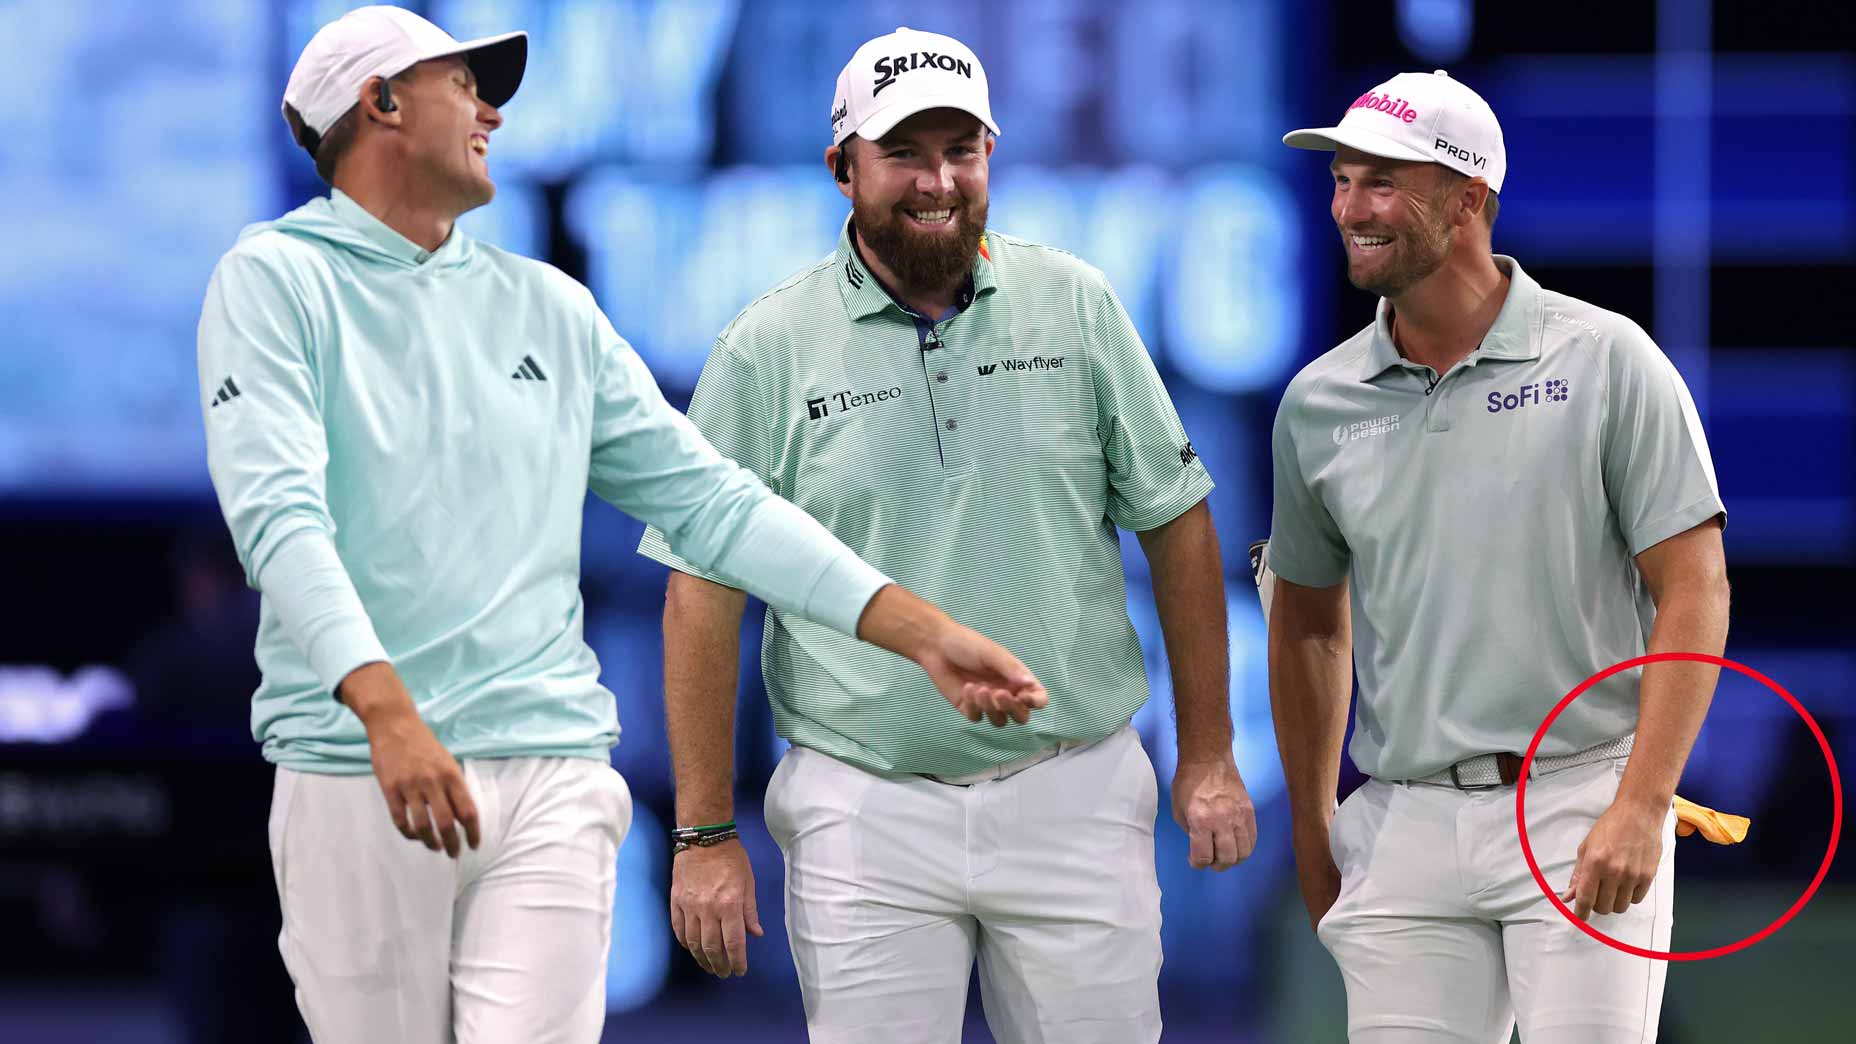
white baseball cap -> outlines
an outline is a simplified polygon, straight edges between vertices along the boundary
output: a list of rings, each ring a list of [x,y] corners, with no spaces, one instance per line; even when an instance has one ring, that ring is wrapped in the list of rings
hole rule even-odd
[[[1432,74],[1400,73],[1354,100],[1337,127],[1298,129],[1283,136],[1285,146],[1331,152],[1341,145],[1384,158],[1437,163],[1471,177],[1482,177],[1494,192],[1500,193],[1507,173],[1502,130],[1490,106],[1474,91],[1439,69]]]
[[[953,37],[901,27],[890,34],[870,40],[860,46],[838,76],[831,114],[834,145],[839,145],[854,133],[871,140],[880,139],[907,117],[929,109],[945,107],[964,111],[979,119],[996,136],[1000,131],[990,112],[988,86],[985,71],[972,51]]]
[[[498,108],[512,98],[523,76],[527,54],[527,33],[518,31],[461,42],[420,16],[402,8],[384,5],[359,7],[322,27],[306,45],[288,80],[283,97],[286,123],[291,123],[288,110],[295,109],[305,128],[319,137],[355,105],[362,85],[371,77],[392,77],[420,62],[455,55],[465,55],[477,80],[479,98]]]

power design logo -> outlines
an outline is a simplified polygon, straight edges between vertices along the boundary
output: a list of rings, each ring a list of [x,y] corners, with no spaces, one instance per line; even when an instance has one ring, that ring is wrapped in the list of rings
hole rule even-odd
[[[1399,430],[1401,417],[1397,415],[1386,416],[1336,425],[1331,434],[1332,441],[1338,446],[1370,438]]]

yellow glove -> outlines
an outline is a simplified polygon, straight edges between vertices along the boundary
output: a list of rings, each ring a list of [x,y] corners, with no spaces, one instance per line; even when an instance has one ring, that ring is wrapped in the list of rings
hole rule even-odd
[[[1678,795],[1673,803],[1678,818],[1676,833],[1678,837],[1686,837],[1698,832],[1707,840],[1715,844],[1726,845],[1742,842],[1746,837],[1750,824],[1749,818],[1722,813],[1686,800]]]

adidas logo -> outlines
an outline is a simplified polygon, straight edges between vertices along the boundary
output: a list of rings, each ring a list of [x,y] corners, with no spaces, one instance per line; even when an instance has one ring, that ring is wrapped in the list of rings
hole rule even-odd
[[[211,402],[211,407],[216,408],[217,406],[241,395],[241,391],[229,375],[218,390]]]
[[[851,259],[847,258],[845,262],[844,269],[847,280],[854,289],[861,289],[864,282],[864,276]]]
[[[987,364],[976,367],[980,375],[992,375],[997,369],[997,364]]]
[[[519,368],[512,374],[512,378],[519,380],[527,380],[546,381],[546,377],[539,366],[531,356],[525,355]]]

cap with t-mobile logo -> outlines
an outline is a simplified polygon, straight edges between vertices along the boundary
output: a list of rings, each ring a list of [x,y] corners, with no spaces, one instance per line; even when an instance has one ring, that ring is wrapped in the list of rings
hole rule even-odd
[[[1336,127],[1298,129],[1283,136],[1283,143],[1292,147],[1329,152],[1343,146],[1385,158],[1437,163],[1466,175],[1485,179],[1491,190],[1500,193],[1506,176],[1506,157],[1501,128],[1490,106],[1473,90],[1439,70],[1431,74],[1401,73],[1357,98]]]

